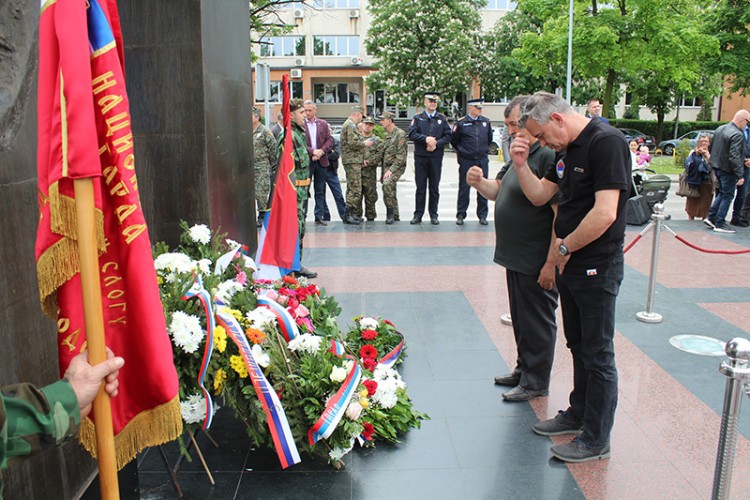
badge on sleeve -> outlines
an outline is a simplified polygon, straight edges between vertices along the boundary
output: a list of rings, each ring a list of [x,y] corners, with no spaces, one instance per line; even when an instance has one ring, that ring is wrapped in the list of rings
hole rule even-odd
[[[487,123],[486,122],[482,122],[483,127],[487,128],[485,127],[487,127]]]
[[[565,169],[565,165],[563,160],[562,159],[557,162],[556,167],[556,171],[558,178],[562,178],[564,174]]]
[[[442,124],[442,120],[438,119],[440,120],[437,121],[438,125]]]

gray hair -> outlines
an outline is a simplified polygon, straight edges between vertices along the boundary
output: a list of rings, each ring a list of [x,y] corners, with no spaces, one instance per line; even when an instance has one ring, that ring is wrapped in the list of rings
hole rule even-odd
[[[516,107],[520,107],[521,111],[523,111],[526,102],[530,96],[528,95],[517,95],[508,103],[504,111],[504,117],[508,119],[511,113]]]
[[[312,100],[309,99],[304,101],[303,105],[311,105],[315,108],[313,109],[317,109],[317,107],[316,103]]]
[[[696,142],[704,138],[708,139],[710,143],[712,141],[712,137],[711,135],[706,133],[703,133],[699,135],[699,136],[696,140]]]
[[[537,92],[527,99],[521,111],[521,118],[519,121],[519,126],[524,127],[528,119],[532,119],[540,125],[546,124],[549,120],[552,113],[557,112],[563,114],[574,114],[575,111],[570,104],[561,97],[555,94],[541,91]]]

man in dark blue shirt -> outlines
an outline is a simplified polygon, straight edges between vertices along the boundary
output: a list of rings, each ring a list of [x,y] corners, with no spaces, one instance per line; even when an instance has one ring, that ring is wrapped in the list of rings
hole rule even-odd
[[[446,117],[437,111],[440,96],[439,92],[426,92],[424,96],[424,110],[413,117],[409,129],[408,136],[414,143],[415,150],[414,154],[415,168],[416,193],[415,210],[411,224],[417,224],[421,223],[425,208],[427,187],[429,180],[429,211],[431,223],[435,225],[439,224],[438,216],[439,186],[444,148],[451,140],[451,130]]]
[[[482,170],[484,177],[488,178],[489,164],[488,156],[489,146],[492,141],[492,129],[490,120],[482,115],[483,99],[477,98],[468,101],[468,115],[461,119],[453,126],[451,143],[456,150],[459,167],[459,185],[456,220],[456,225],[463,225],[470,202],[470,187],[467,181],[467,171],[474,165],[479,166]],[[486,199],[478,190],[477,195],[477,214],[480,225],[487,225],[488,204]]]

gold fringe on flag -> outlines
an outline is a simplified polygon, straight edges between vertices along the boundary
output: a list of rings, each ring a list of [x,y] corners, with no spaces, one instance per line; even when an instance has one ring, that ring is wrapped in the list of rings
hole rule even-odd
[[[52,245],[40,255],[37,264],[37,270],[41,305],[44,313],[51,318],[56,319],[58,311],[55,291],[80,271],[80,264],[76,239],[77,225],[75,211],[75,199],[59,193],[58,182],[50,185],[49,192],[50,214],[50,226],[53,233],[61,235],[62,239]],[[106,249],[103,224],[103,213],[98,208],[95,212],[97,231],[97,244],[100,256]]]
[[[117,468],[119,470],[136,457],[137,453],[148,447],[160,445],[177,439],[183,433],[182,416],[181,418],[179,397],[175,396],[172,400],[159,406],[142,412],[135,416],[115,437],[115,444]],[[79,440],[84,447],[96,459],[96,443],[95,426],[90,418],[85,418],[81,423],[79,435]]]

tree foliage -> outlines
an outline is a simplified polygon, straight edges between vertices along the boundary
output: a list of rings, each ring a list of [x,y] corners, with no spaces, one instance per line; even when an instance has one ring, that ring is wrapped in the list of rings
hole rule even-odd
[[[389,99],[401,105],[420,104],[423,92],[433,90],[448,95],[469,91],[475,66],[475,56],[477,49],[475,37],[480,27],[481,21],[478,9],[485,2],[474,0],[370,0],[368,7],[372,15],[372,22],[368,32],[366,46],[368,53],[375,57],[377,71],[367,78],[368,87],[373,90],[386,89]]]
[[[284,5],[292,3],[300,3],[309,5],[313,2],[310,0],[249,0],[249,26],[251,38],[251,44],[260,44],[264,38],[281,35],[290,32],[294,26],[284,23],[279,15],[279,11]],[[251,51],[251,60],[255,60],[257,57],[253,51]]]
[[[708,12],[706,27],[706,33],[715,35],[719,39],[720,57],[709,61],[710,68],[713,72],[727,76],[730,83],[732,92],[740,91],[744,94],[750,93],[750,2],[746,0],[719,0]]]

